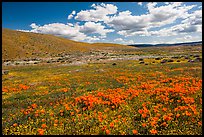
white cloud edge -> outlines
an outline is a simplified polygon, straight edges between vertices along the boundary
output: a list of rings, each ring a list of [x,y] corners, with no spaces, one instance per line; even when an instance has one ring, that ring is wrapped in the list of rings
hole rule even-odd
[[[137,36],[135,35],[142,36],[147,36],[156,35],[161,37],[164,36],[171,36],[178,35],[180,34],[175,34],[175,32],[172,32],[173,29],[180,28],[180,31],[186,27],[183,26],[188,26],[188,24],[183,23],[172,26],[171,28],[161,29],[160,30],[156,32],[152,31],[148,31],[149,28],[147,27],[142,31],[137,31],[129,33],[126,30],[120,29],[116,31],[117,33],[126,37],[133,36]],[[107,7],[108,4],[100,3],[102,4],[95,5],[97,4],[90,6],[96,9],[94,10],[98,10],[101,9],[106,11],[111,7],[115,7],[115,10],[111,11],[107,11],[104,15],[101,21],[103,21],[108,27],[113,28],[114,28],[114,25],[110,26],[112,25],[110,23],[111,19],[122,16],[123,14],[130,17],[130,19],[135,17],[139,19],[142,19],[143,15],[144,16],[146,15],[144,14],[140,16],[132,16],[130,11],[124,11],[118,12],[117,10],[117,6],[110,4],[108,9]],[[74,38],[74,40],[85,40],[92,42],[93,41],[99,41],[101,40],[100,37],[91,37],[77,30],[76,32],[82,35],[84,35],[80,38]],[[108,29],[104,27],[102,27],[102,31],[96,30],[95,29],[95,34],[103,35],[103,38],[105,38],[106,34],[115,31],[112,29]],[[34,23],[33,23],[29,26],[31,26],[32,30],[17,30],[20,31],[29,32],[33,32],[40,33],[36,31],[38,27],[42,27],[48,25],[46,24],[42,26],[37,25]],[[157,9],[162,6],[157,7],[157,3],[149,3],[148,2],[147,7],[151,12],[155,10],[153,9]],[[167,4],[163,6],[168,6],[171,4],[173,4],[171,6],[176,7],[180,7],[181,12],[182,10],[182,3],[175,3],[177,4],[168,3],[164,3]],[[68,19],[74,18],[73,17],[75,14],[75,20],[77,16],[81,11],[77,13],[75,12],[77,11],[72,11],[72,12],[68,17]],[[201,26],[197,25],[195,28],[196,32],[202,33],[202,24]],[[183,19],[183,21],[189,19],[193,16],[192,14],[199,10],[196,10],[191,14],[186,14],[186,18]],[[71,23],[67,23],[67,26],[77,29],[77,24],[76,26]],[[94,22],[94,24],[98,24],[96,23],[100,20],[96,18],[97,19],[93,19],[93,21],[86,21],[85,23],[90,22]],[[191,7],[189,6],[185,6],[187,12],[192,6],[192,4]],[[84,23],[84,26],[82,24],[80,27],[78,26],[80,28],[84,27],[86,25]],[[202,8],[202,6],[199,6],[198,9]],[[84,10],[86,11],[91,12],[91,10]],[[56,23],[52,23],[50,24],[54,24]]]

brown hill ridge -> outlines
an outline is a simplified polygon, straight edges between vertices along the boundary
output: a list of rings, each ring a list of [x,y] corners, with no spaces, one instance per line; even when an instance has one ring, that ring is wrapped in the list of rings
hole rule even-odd
[[[129,48],[134,48],[129,46],[116,44],[106,43],[96,43],[90,44],[88,43],[78,42],[64,38],[46,34],[42,34],[26,32],[22,32],[8,29],[2,29],[2,60],[21,60],[29,58],[44,58],[57,56],[60,54],[81,54],[87,52],[98,50],[118,49]]]

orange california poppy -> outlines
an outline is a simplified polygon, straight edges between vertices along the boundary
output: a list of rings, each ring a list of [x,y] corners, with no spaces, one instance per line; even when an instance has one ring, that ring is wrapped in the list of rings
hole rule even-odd
[[[103,126],[102,129],[103,132],[106,128],[106,126]]]
[[[161,115],[162,114],[158,113],[157,112],[156,117],[160,117]]]
[[[182,102],[180,101],[182,100],[177,100],[178,103]]]
[[[202,126],[202,121],[199,121],[198,124],[200,126]]]
[[[190,112],[186,111],[185,112],[187,116],[191,116],[192,114]]]
[[[34,109],[38,106],[36,104],[33,104],[31,105]]]
[[[180,113],[176,114],[176,118],[177,118],[181,115],[179,114]]]
[[[165,122],[164,121],[161,125],[165,127],[167,126],[167,123]]]
[[[46,128],[48,126],[46,124],[42,124],[41,126],[42,128]]]
[[[151,129],[150,132],[152,134],[157,134],[157,130],[153,129]]]
[[[55,127],[59,125],[58,124],[54,124]]]
[[[137,130],[136,130],[132,130],[132,131],[134,135],[139,133],[138,132]]]
[[[60,110],[60,113],[63,113],[63,110]]]
[[[153,117],[154,122],[155,121],[158,121],[160,119],[157,117]]]
[[[44,130],[42,129],[38,129],[39,136],[40,135],[44,135]]]
[[[41,113],[45,113],[45,110],[43,109],[42,108]]]
[[[55,121],[54,119],[54,123],[58,123],[58,122],[57,118]]]
[[[166,111],[167,111],[167,108],[164,108],[161,110]]]
[[[148,125],[146,123],[142,123],[142,127],[146,127]]]
[[[74,115],[74,112],[71,112],[71,115]]]
[[[110,130],[107,129],[106,132],[107,135],[110,134]]]
[[[144,112],[142,111],[144,110],[140,109],[137,111],[141,114]]]
[[[178,111],[180,109],[178,108],[174,108],[174,111]]]
[[[119,120],[122,116],[120,115],[118,115]]]
[[[171,120],[171,117],[166,115],[165,116],[164,114],[163,119],[167,121]]]
[[[14,123],[13,126],[16,127],[17,125],[17,123]]]
[[[152,121],[151,124],[152,127],[156,125],[158,123],[156,121]]]
[[[145,113],[141,115],[143,116],[141,117],[146,118],[147,116],[147,114]]]
[[[51,113],[50,116],[54,116],[54,113]]]
[[[110,123],[110,127],[113,128],[114,127],[114,123]]]

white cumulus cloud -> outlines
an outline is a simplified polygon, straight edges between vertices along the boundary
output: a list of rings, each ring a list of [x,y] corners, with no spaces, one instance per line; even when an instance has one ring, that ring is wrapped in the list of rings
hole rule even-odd
[[[63,37],[74,40],[78,41],[82,41],[86,40],[89,42],[99,40],[106,37],[106,34],[115,31],[112,29],[106,29],[101,23],[87,22],[83,25],[79,25],[79,23],[71,24],[73,23],[62,24],[64,23],[56,23],[46,24],[42,26],[38,26],[34,23],[33,23],[30,25],[32,29],[30,30],[19,30],[17,31],[32,32],[37,33],[50,34]],[[97,37],[98,36],[89,36],[89,34],[97,34],[102,35]]]
[[[151,2],[146,5],[148,10],[147,14],[138,15],[134,15],[129,11],[123,11],[118,13],[120,14],[110,17],[107,23],[108,25],[112,27],[119,32],[117,32],[117,33],[124,36],[131,36],[138,35],[143,36],[156,35],[157,32],[151,32],[150,34],[150,29],[154,28],[158,28],[166,25],[174,23],[177,19],[181,19],[183,20],[189,17],[190,14],[188,13],[190,9],[191,9],[196,6],[194,5],[185,6],[187,5],[181,5],[184,3],[180,2],[174,2],[166,3],[166,5],[158,6],[157,7],[158,3],[154,2]],[[196,23],[200,23],[198,20]],[[193,32],[193,28],[191,28],[192,30]]]
[[[104,22],[108,21],[109,18],[108,15],[115,14],[117,11],[117,6],[116,6],[112,4],[106,4],[102,3],[99,5],[93,4],[91,7],[95,9],[87,10],[83,10],[78,13],[77,14],[75,18],[76,20],[85,21],[92,21],[96,22],[100,21],[104,21]]]
[[[142,6],[142,2],[138,2],[138,5]]]
[[[39,26],[34,23],[33,23],[29,26],[34,29],[39,28],[37,27]]]
[[[107,35],[106,34],[115,31],[112,29],[105,29],[105,25],[104,27],[101,23],[90,22],[86,22],[83,26],[80,27],[80,32],[82,32],[86,34],[92,34],[96,33],[94,34],[99,34],[103,36]]]
[[[68,19],[72,19],[73,17],[76,13],[76,11],[72,11],[72,12],[69,16],[68,14]]]
[[[117,38],[113,40],[117,42],[122,42],[124,40],[121,38]]]
[[[32,30],[30,30],[29,32],[40,33],[46,34],[50,34],[58,36],[60,36],[70,39],[78,41],[81,41],[86,39],[86,35],[85,34],[80,32],[78,28],[77,27],[79,26],[74,26],[74,27],[61,23],[53,23],[51,24],[46,24],[42,26],[35,27],[33,28],[32,26]],[[28,30],[21,30],[19,31],[23,31],[27,32],[29,31]],[[33,26],[36,26],[34,25],[30,24]]]
[[[132,40],[126,40],[121,38],[118,38],[114,39],[114,43],[115,42],[119,44],[122,44],[127,45],[134,44],[136,43]]]
[[[48,34],[52,34],[57,36],[61,36],[66,38],[78,41],[84,41],[89,42],[100,41],[104,40],[107,41],[107,34],[113,32],[125,37],[121,38],[116,38],[111,41],[118,42],[122,44],[132,44],[135,42],[129,38],[135,36],[143,37],[154,37],[155,42],[169,42],[167,41],[162,41],[162,39],[171,36],[176,38],[174,40],[184,41],[188,40],[195,40],[200,39],[201,35],[199,38],[195,39],[195,34],[200,35],[202,34],[202,6],[198,6],[193,4],[188,4],[181,2],[166,2],[162,4],[157,2],[150,2],[146,4],[142,2],[137,2],[137,4],[145,8],[147,12],[140,15],[134,13],[138,12],[131,9],[129,10],[118,11],[118,7],[113,4],[99,3],[91,5],[90,9],[82,10],[77,13],[76,11],[72,11],[67,18],[68,20],[73,19],[75,23],[69,23],[69,22],[65,24],[61,23],[53,23],[41,25],[37,25],[36,23],[33,23],[29,26],[33,29],[29,30],[20,30],[18,31],[41,33]],[[185,37],[178,37],[182,35],[185,35]],[[161,38],[160,41],[156,40]]]

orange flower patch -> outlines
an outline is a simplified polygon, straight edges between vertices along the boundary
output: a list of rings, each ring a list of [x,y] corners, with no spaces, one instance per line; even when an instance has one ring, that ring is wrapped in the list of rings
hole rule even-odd
[[[33,109],[37,108],[37,104],[33,104],[31,105]]]
[[[110,134],[110,130],[107,129],[106,132],[107,136],[108,135]]]
[[[16,123],[14,123],[13,126],[15,127],[19,124]]]
[[[155,129],[151,129],[150,132],[152,134],[157,134],[157,130]]]
[[[41,126],[42,128],[46,128],[48,126],[46,124],[42,124]]]
[[[114,123],[110,123],[110,127],[113,128],[114,127]]]
[[[142,127],[146,127],[148,125],[146,123],[142,123]]]
[[[44,135],[44,130],[42,129],[38,129],[38,134],[40,135]]]
[[[133,134],[136,135],[134,134],[138,134],[138,131],[134,129],[133,131],[132,129]]]
[[[26,90],[29,89],[29,86],[23,85],[24,84],[19,84],[20,89]]]
[[[164,115],[163,118],[165,121],[170,121],[172,118],[170,116]]]

